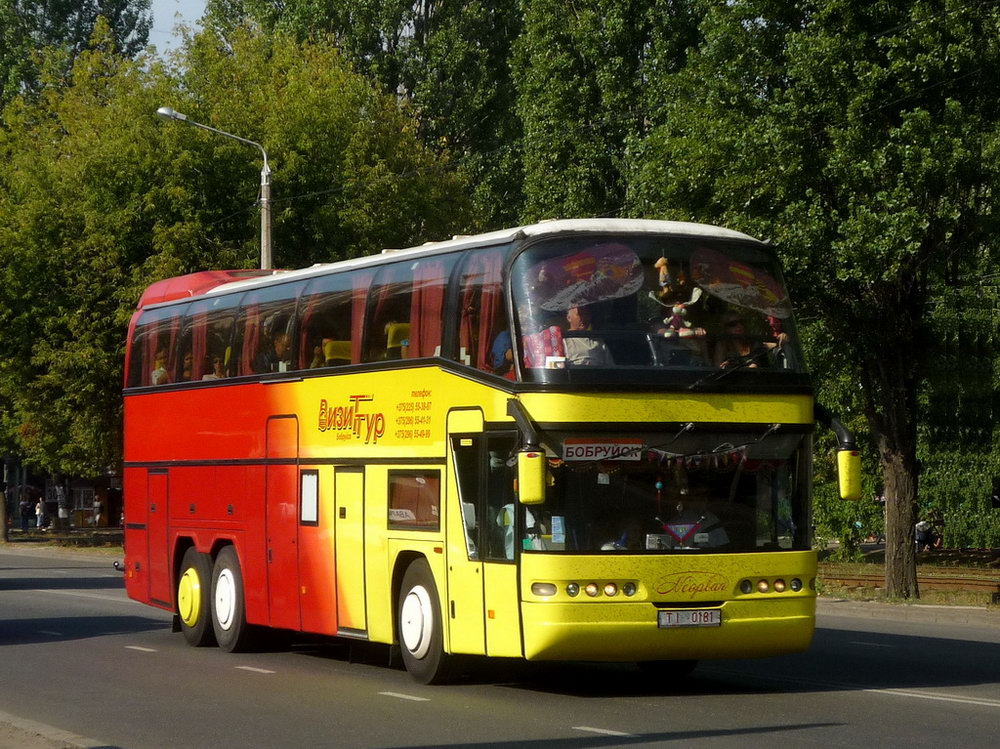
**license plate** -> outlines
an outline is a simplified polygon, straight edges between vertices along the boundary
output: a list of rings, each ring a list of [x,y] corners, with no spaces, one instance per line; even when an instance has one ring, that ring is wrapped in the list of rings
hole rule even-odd
[[[662,610],[658,612],[658,628],[691,627],[714,627],[721,626],[721,609],[685,609],[683,610]]]

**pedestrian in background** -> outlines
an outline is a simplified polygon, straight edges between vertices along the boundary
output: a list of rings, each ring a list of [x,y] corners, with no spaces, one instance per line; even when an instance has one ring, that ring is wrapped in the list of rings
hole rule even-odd
[[[22,488],[22,493],[19,505],[19,510],[21,521],[21,530],[25,532],[28,530],[32,510],[30,502],[26,495],[24,494]]]
[[[102,504],[100,498],[95,496],[93,503],[93,525],[95,528],[99,526],[101,522],[102,512]]]

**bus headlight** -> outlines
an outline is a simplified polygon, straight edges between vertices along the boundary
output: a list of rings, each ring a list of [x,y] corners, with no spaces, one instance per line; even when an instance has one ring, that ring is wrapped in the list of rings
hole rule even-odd
[[[616,584],[612,582],[610,582],[604,585],[604,594],[609,597],[613,597],[617,595],[618,591],[618,588]]]
[[[600,593],[600,589],[597,584],[592,582],[586,585],[585,590],[586,594],[591,597],[597,597]]]
[[[786,588],[786,584],[784,580],[779,578],[774,581],[773,586],[775,592],[780,593],[784,592]]]
[[[567,583],[566,590],[567,595],[571,597],[575,597],[579,594],[580,590],[580,585],[574,582]]]
[[[757,591],[760,593],[767,593],[769,590],[769,584],[767,580],[762,579],[757,582]]]

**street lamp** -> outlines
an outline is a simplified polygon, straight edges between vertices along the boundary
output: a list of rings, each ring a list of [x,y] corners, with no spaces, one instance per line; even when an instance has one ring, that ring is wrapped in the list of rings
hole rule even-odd
[[[261,269],[267,270],[272,268],[270,171],[266,151],[260,144],[255,142],[189,119],[187,115],[178,112],[168,107],[162,107],[157,110],[157,115],[165,119],[183,122],[201,128],[255,147],[260,150],[263,158],[263,166],[261,171],[260,192],[261,230],[260,240],[261,248]]]

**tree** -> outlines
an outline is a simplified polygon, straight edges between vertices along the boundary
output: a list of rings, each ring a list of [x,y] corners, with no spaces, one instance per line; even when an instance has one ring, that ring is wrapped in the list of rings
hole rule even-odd
[[[154,117],[157,106],[170,105],[198,120],[264,143],[272,160],[275,189],[275,260],[286,267],[334,260],[450,235],[469,218],[463,178],[416,140],[416,126],[393,98],[380,93],[345,65],[333,45],[298,43],[285,36],[238,33],[227,44],[214,34],[197,35],[181,53],[179,70],[145,59],[133,62],[116,53],[108,25],[99,21],[92,48],[78,55],[69,82],[44,78],[37,98],[18,97],[6,108],[0,138],[0,397],[4,436],[29,466],[74,475],[98,475],[120,460],[122,358],[127,324],[141,290],[154,280],[206,268],[255,267],[259,258],[256,189],[259,164],[253,151],[233,141]]]
[[[0,107],[16,94],[37,89],[40,74],[37,50],[45,48],[59,48],[60,56],[48,55],[49,63],[57,66],[62,74],[68,73],[71,63],[88,44],[100,16],[110,24],[111,35],[120,51],[128,57],[135,57],[146,45],[151,24],[150,0],[0,0]]]
[[[1000,47],[997,32],[1000,14],[994,4],[914,1],[894,4],[831,0],[790,4],[761,0],[711,5],[701,26],[703,41],[685,69],[664,79],[665,99],[649,138],[634,163],[630,206],[645,213],[716,220],[778,241],[805,313],[821,322],[825,336],[820,345],[850,352],[844,365],[858,394],[879,457],[887,500],[887,593],[900,597],[918,596],[913,545],[914,509],[920,472],[917,449],[920,395],[934,350],[930,313],[935,299],[959,279],[964,269],[995,264],[996,184],[1000,162]]]
[[[297,40],[331,37],[353,65],[385,90],[410,104],[420,124],[421,139],[431,148],[461,161],[472,189],[479,229],[513,224],[519,217],[522,198],[520,159],[520,123],[516,109],[517,96],[510,68],[511,51],[521,29],[519,0],[443,2],[439,0],[344,0],[334,2],[257,0],[209,0],[205,24],[227,39],[243,25],[293,35]]]

